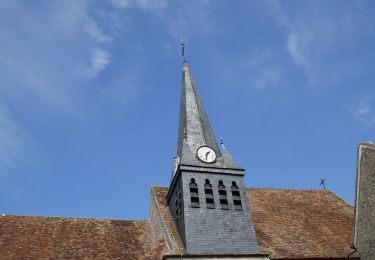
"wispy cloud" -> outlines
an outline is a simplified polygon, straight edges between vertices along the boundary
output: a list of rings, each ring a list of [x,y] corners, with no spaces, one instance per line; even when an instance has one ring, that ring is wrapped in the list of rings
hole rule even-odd
[[[76,119],[83,120],[91,116],[93,110],[91,106],[101,99],[105,100],[112,95],[112,89],[117,89],[117,93],[122,93],[121,101],[114,98],[109,103],[129,104],[136,89],[127,92],[114,82],[97,83],[93,84],[93,79],[111,67],[114,47],[118,42],[122,42],[130,21],[128,16],[108,5],[103,5],[94,10],[91,1],[55,2],[46,4],[40,3],[31,10],[19,1],[1,1],[0,7],[0,75],[0,167],[12,167],[19,164],[17,160],[25,147],[31,146],[44,140],[32,141],[34,137],[31,129],[40,127],[50,119],[60,118],[69,120],[60,120],[65,127],[70,127],[71,121]],[[90,86],[98,87],[102,83],[108,86],[100,91]],[[30,122],[27,129],[22,130],[23,120]],[[138,86],[134,81],[130,86]],[[14,114],[20,115],[14,118]]]
[[[88,35],[90,37],[95,41],[99,43],[106,43],[112,41],[112,37],[109,35],[103,32],[103,30],[99,27],[98,23],[93,19],[94,18],[88,17],[86,21],[87,21],[85,27],[85,31]]]
[[[94,48],[92,52],[90,66],[88,70],[88,77],[95,77],[109,65],[111,61],[110,56],[111,56],[109,52],[103,49],[99,48]]]
[[[319,2],[312,1],[301,4],[296,3],[292,8],[283,2],[275,1],[267,1],[270,13],[282,30],[284,30],[286,41],[286,48],[295,64],[303,69],[310,86],[316,87],[337,85],[343,78],[347,78],[351,76],[353,72],[343,60],[351,61],[343,55],[336,55],[339,53],[345,53],[342,42],[345,42],[348,47],[353,40],[356,32],[354,24],[358,23],[350,6],[342,5],[331,5],[326,2]],[[336,12],[339,7],[341,12]],[[330,74],[325,72],[330,71]]]
[[[370,127],[374,127],[375,125],[375,107],[371,106],[367,99],[362,99],[357,105],[353,107],[352,112],[355,119],[362,123],[366,126]]]
[[[245,66],[249,76],[248,84],[250,88],[257,90],[263,90],[270,87],[279,86],[283,82],[284,78],[284,70],[282,66],[278,63],[277,58],[274,53],[266,49],[262,49],[264,50],[259,50],[253,53]]]
[[[110,67],[112,60],[113,45],[118,41],[122,41],[124,37],[123,32],[127,30],[127,24],[129,20],[126,16],[110,7],[105,6],[97,11],[93,12],[89,2],[85,1],[73,2],[54,3],[43,5],[31,12],[22,5],[16,1],[5,1],[0,4],[0,38],[4,39],[0,44],[0,92],[3,97],[12,100],[28,99],[35,105],[39,102],[40,106],[50,106],[69,113],[72,103],[79,99],[81,94],[86,91],[83,87],[91,80]],[[17,20],[20,16],[23,20],[22,25]],[[81,101],[75,104],[82,105]],[[7,24],[13,26],[1,26]]]
[[[190,1],[189,2],[183,1],[178,7],[176,6],[168,10],[163,18],[163,21],[170,36],[173,41],[176,42],[182,37],[188,40],[191,34],[198,31],[203,32],[206,34],[210,33],[213,21],[210,18],[210,1],[205,1]]]
[[[112,0],[112,3],[117,6],[121,8],[134,8],[134,7],[158,12],[162,11],[166,8],[167,4],[167,0]]]
[[[0,173],[7,171],[7,169],[14,166],[18,152],[22,149],[22,146],[20,130],[16,123],[12,118],[10,111],[3,107],[0,107]]]

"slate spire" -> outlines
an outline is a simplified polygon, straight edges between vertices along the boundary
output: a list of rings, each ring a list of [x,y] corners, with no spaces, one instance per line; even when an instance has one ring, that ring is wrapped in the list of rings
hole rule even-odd
[[[179,131],[177,155],[181,157],[184,145],[189,147],[193,153],[197,150],[197,148],[203,145],[211,146],[215,151],[219,158],[221,154],[213,132],[196,87],[191,75],[189,67],[186,61],[183,62],[182,79],[181,99],[180,110],[180,116]]]
[[[236,163],[235,163],[231,156],[224,158],[220,150],[213,131],[205,111],[196,86],[191,74],[190,69],[185,59],[184,58],[182,73],[182,78],[181,95],[179,127],[178,137],[177,154],[182,164],[195,165],[203,165],[196,157],[196,151],[201,146],[209,146],[214,150],[217,156],[216,162],[210,165],[211,167],[228,168],[242,168]],[[227,155],[227,150],[225,152]]]

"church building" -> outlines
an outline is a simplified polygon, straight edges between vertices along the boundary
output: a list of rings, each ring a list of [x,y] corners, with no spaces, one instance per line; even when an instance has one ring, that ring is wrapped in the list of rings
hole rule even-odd
[[[0,215],[0,259],[163,259],[167,260],[178,259],[264,260],[269,259],[361,259],[354,248],[355,208],[329,190],[316,189],[249,188],[244,185],[245,171],[230,153],[222,140],[218,143],[201,100],[188,63],[184,59],[182,71],[180,114],[176,155],[169,185],[151,187],[150,196],[149,218],[142,220],[57,217],[6,215]]]

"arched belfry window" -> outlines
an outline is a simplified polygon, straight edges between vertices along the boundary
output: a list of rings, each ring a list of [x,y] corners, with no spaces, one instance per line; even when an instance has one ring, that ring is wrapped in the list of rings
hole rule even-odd
[[[228,204],[227,194],[226,189],[223,183],[220,179],[218,187],[219,197],[221,208],[222,209],[229,209]]]
[[[212,185],[211,185],[209,180],[207,178],[205,181],[204,188],[206,200],[206,207],[211,209],[215,208],[213,193]]]
[[[192,178],[190,183],[189,185],[190,189],[191,205],[191,206],[195,208],[199,208],[199,200],[198,187],[197,183],[196,183],[194,178]]]
[[[232,184],[231,189],[233,201],[235,211],[236,210],[242,210],[242,206],[240,194],[238,186],[237,187],[236,182],[233,181]]]

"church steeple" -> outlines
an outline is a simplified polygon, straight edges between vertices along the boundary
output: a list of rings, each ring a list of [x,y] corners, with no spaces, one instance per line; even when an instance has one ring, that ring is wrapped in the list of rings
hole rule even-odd
[[[246,192],[243,181],[244,171],[233,159],[223,142],[220,150],[202,103],[188,65],[184,56],[182,75],[180,115],[177,150],[171,183],[167,196],[168,206],[176,227],[187,253],[196,254],[259,254],[259,247],[251,219]],[[181,42],[183,57],[184,53],[184,44]]]

